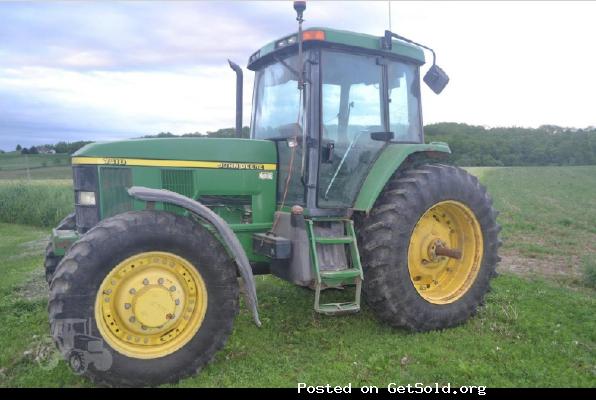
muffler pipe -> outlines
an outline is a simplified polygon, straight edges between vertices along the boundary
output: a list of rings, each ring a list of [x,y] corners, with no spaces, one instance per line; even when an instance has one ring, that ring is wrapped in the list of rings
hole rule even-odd
[[[231,68],[235,71],[236,75],[236,128],[235,126],[236,136],[238,138],[242,137],[242,123],[243,103],[242,105],[243,97],[243,73],[241,67],[237,64],[228,59],[229,64]]]

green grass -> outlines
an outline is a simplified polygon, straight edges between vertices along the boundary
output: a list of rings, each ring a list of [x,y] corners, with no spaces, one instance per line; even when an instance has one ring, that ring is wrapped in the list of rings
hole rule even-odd
[[[592,292],[572,291],[541,280],[528,280],[509,275],[496,278],[486,305],[477,316],[461,327],[440,332],[413,334],[389,328],[377,322],[368,310],[356,315],[337,317],[319,316],[312,311],[313,292],[270,277],[257,277],[262,327],[255,327],[247,310],[243,305],[232,335],[226,346],[198,376],[183,380],[178,386],[186,387],[197,386],[215,387],[274,386],[296,387],[297,382],[385,386],[389,382],[414,383],[449,383],[453,385],[522,386],[580,386],[593,387],[596,383],[596,318],[593,313],[596,303]],[[70,372],[62,360],[52,365],[52,347],[49,342],[44,285],[41,273],[42,251],[47,230],[17,225],[0,224],[0,251],[7,256],[3,265],[3,278],[0,282],[0,333],[3,345],[0,351],[0,386],[89,386],[88,382]]]
[[[73,199],[72,182],[68,180],[26,181],[10,181],[0,181],[0,221],[4,222],[49,227],[53,227],[65,216],[73,210]]]
[[[486,185],[494,201],[495,208],[501,212],[499,221],[503,227],[502,235],[505,249],[519,250],[529,256],[539,257],[543,255],[554,254],[570,256],[596,253],[596,177],[596,166],[579,166],[577,167],[490,167],[466,168],[472,173],[478,176],[482,183]]]
[[[72,179],[72,171],[70,167],[70,155],[66,154],[46,154],[24,155],[14,152],[9,153],[0,154],[0,180],[5,179]]]
[[[472,173],[478,176],[482,183],[486,185],[494,201],[495,208],[500,211],[499,221],[502,226],[503,255],[510,258],[522,257],[545,270],[552,276],[558,276],[564,284],[593,286],[587,271],[582,265],[586,263],[585,259],[594,259],[596,252],[596,174],[596,166],[579,166],[575,167],[491,167],[466,168]]]

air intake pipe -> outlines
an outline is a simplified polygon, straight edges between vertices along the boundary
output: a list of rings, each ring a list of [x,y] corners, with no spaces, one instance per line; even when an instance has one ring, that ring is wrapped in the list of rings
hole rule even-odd
[[[241,68],[235,63],[228,59],[229,64],[231,68],[235,71],[236,75],[236,128],[235,126],[236,136],[238,138],[242,137],[243,105],[242,103],[243,99],[243,73]]]

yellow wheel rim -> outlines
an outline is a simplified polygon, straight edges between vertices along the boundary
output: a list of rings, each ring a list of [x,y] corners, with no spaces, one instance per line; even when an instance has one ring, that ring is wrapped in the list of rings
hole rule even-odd
[[[102,336],[113,349],[129,357],[145,359],[163,357],[178,350],[193,338],[201,326],[205,316],[207,307],[207,290],[201,275],[188,260],[168,252],[143,252],[126,259],[113,268],[103,281],[97,293],[95,307],[95,316],[99,330]]]
[[[455,302],[467,292],[474,282],[480,269],[483,253],[483,241],[481,227],[474,213],[466,206],[459,202],[450,200],[438,203],[426,211],[416,224],[411,237],[408,250],[408,267],[411,280],[418,293],[428,302],[436,304],[446,304]]]

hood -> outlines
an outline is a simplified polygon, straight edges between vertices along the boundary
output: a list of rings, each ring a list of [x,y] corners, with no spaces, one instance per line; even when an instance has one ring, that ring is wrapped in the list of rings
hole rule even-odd
[[[133,159],[197,161],[235,162],[252,163],[277,163],[277,155],[274,143],[270,141],[232,138],[198,138],[172,138],[138,139],[122,141],[92,143],[85,146],[73,154],[73,157],[82,158]]]

